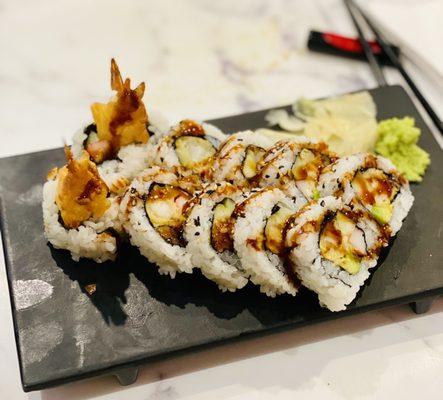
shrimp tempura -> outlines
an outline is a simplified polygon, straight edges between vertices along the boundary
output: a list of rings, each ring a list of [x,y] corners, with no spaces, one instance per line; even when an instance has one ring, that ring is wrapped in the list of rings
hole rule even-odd
[[[82,156],[75,161],[69,148],[65,145],[65,152],[67,160],[67,164],[58,171],[58,179],[56,199],[56,203],[60,211],[61,217],[66,228],[76,228],[83,222],[92,217],[97,218],[101,217],[109,207],[110,203],[107,197],[108,193],[108,189],[104,181],[100,177],[96,165],[91,161],[87,152],[83,152]]]
[[[133,143],[146,143],[149,137],[147,129],[148,116],[144,105],[142,99],[145,90],[145,86],[144,82],[140,83],[135,89],[130,89],[130,79],[123,80],[118,67],[114,59],[111,59],[111,88],[117,92],[116,96],[107,103],[94,103],[91,107],[92,114],[97,127],[98,141],[88,145],[86,149],[95,162],[101,162],[107,159],[115,157],[121,147]]]

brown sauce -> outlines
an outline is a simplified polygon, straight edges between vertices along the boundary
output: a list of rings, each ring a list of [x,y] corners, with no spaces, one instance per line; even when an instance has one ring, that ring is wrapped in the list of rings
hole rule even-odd
[[[327,235],[331,238],[332,238],[336,247],[338,247],[342,245],[343,241],[343,237],[341,231],[338,230],[335,226],[334,219],[330,220],[326,223],[322,233],[324,234],[322,235]]]
[[[291,248],[296,247],[300,244],[299,241],[300,236],[306,233],[310,233],[318,231],[321,227],[322,221],[320,220],[315,221],[311,220],[306,222],[303,226],[301,226],[299,230],[292,235],[290,243],[287,247]],[[287,232],[294,228],[295,222],[299,215],[303,212],[305,208],[303,206],[298,212],[289,218],[285,225],[283,237],[287,239]]]
[[[383,174],[385,177],[385,179],[381,179],[378,177],[363,177],[362,172],[358,172],[354,177],[354,181],[357,185],[359,189],[359,196],[363,202],[370,205],[374,205],[376,202],[376,195],[385,195],[388,199],[392,198],[395,188],[393,182],[387,177]]]
[[[117,129],[133,120],[132,113],[136,111],[142,105],[137,93],[129,88],[129,83],[126,87],[126,82],[122,91],[118,95],[117,101],[113,112],[113,116],[109,124],[109,128],[111,136],[111,140],[110,143],[112,156],[115,156],[120,147],[120,138],[117,133]]]
[[[246,239],[246,244],[251,247],[255,249],[257,251],[261,251],[263,248],[263,238],[261,237],[257,238],[250,238]]]
[[[246,208],[251,200],[265,191],[271,190],[275,189],[272,187],[267,187],[255,193],[253,193],[246,199],[235,207],[235,209],[232,215],[234,219],[241,218],[245,217],[246,212]]]
[[[271,237],[272,238],[268,238],[266,245],[267,249],[275,254],[279,255],[282,254],[282,253],[284,249],[284,242],[283,240],[279,240]],[[272,250],[270,249],[274,249],[274,251]]]
[[[317,181],[320,174],[326,164],[324,159],[321,154],[315,154],[315,158],[311,161],[296,170],[296,176],[293,177],[297,180],[301,180],[312,179]]]
[[[202,126],[196,122],[192,120],[184,120],[180,122],[176,135],[177,136],[204,136],[205,134],[204,130]]]
[[[164,240],[173,245],[182,246],[182,248],[186,244],[183,238],[183,230],[175,227],[164,225],[156,228],[157,231]]]
[[[78,197],[79,202],[81,202],[87,199],[90,199],[94,193],[100,193],[101,191],[101,184],[100,180],[94,177],[95,178],[91,178],[86,184],[85,187],[82,192]]]
[[[222,253],[225,251],[231,251],[234,249],[233,244],[233,236],[232,238],[233,227],[235,223],[235,219],[231,217],[218,223],[212,225],[211,234],[211,243],[213,247],[218,253]]]

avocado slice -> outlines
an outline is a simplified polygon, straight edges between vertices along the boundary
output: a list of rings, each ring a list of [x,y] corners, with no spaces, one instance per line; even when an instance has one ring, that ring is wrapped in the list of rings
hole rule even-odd
[[[246,148],[245,154],[245,158],[243,162],[242,172],[244,176],[248,179],[253,178],[257,173],[257,166],[258,162],[262,159],[265,153],[265,149],[252,145],[251,145]]]
[[[360,262],[358,258],[353,255],[349,253],[342,257],[339,261],[339,263],[340,267],[347,271],[349,274],[354,275],[358,273],[360,269]]]
[[[211,229],[211,239],[212,245],[217,252],[221,253],[226,250],[232,250],[233,244],[231,234],[232,223],[231,218],[233,212],[235,208],[235,202],[229,198],[225,198],[219,203],[215,206],[214,211],[213,221]]]
[[[178,158],[181,165],[187,168],[192,168],[201,163],[207,160],[215,154],[216,150],[214,146],[207,140],[203,138],[194,136],[182,136],[175,140],[175,150]]]
[[[380,204],[376,204],[371,208],[370,212],[372,216],[376,219],[376,221],[382,225],[387,224],[390,220],[392,216],[393,210],[393,206],[389,202],[385,202]]]
[[[217,204],[214,210],[214,223],[225,220],[231,216],[233,212],[235,207],[235,203],[232,199],[228,198],[224,198],[223,201]]]
[[[287,207],[282,203],[278,203],[274,208],[274,212],[268,219],[265,228],[265,244],[268,250],[275,254],[280,254],[283,249],[283,239],[284,227],[288,219],[294,214],[294,210]]]

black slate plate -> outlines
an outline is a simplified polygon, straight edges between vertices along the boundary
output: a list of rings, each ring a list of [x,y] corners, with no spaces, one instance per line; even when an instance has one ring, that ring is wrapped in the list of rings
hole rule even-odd
[[[441,175],[443,168],[440,148],[404,90],[399,85],[371,90],[378,109],[378,119],[411,115],[423,132],[420,145],[431,154],[432,163],[422,184],[413,185],[415,204],[402,229],[390,248],[382,255],[379,266],[347,311],[334,314],[320,308],[314,295],[304,289],[296,299],[286,295],[270,300],[251,285],[235,294],[223,294],[211,283],[198,274],[178,276],[175,280],[160,276],[134,249],[126,249],[115,263],[97,265],[90,261],[72,262],[67,252],[52,249],[43,238],[41,207],[41,187],[48,169],[64,163],[63,151],[58,149],[0,159],[1,224],[15,330],[23,387],[25,391],[40,389],[95,375],[111,373],[158,358],[250,334],[258,334],[284,328],[293,328],[320,321],[378,308],[420,300],[443,294],[442,244],[443,216]],[[263,126],[265,110],[211,121],[227,132]],[[37,278],[53,287],[52,295],[35,305],[25,309],[22,286]],[[84,287],[90,283],[96,283],[98,289],[94,295],[88,296]],[[47,289],[45,283],[33,282]]]

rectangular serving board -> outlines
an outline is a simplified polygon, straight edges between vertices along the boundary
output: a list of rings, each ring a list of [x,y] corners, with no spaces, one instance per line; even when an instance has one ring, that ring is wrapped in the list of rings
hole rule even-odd
[[[442,188],[442,151],[405,91],[399,85],[370,90],[377,107],[379,120],[392,117],[413,116],[422,132],[420,146],[430,153],[432,162],[422,183],[412,186],[415,203],[401,230],[389,248],[382,255],[378,266],[355,300],[345,312],[335,313],[320,308],[315,295],[303,289],[296,298],[285,295],[274,299],[268,298],[251,285],[235,293],[221,293],[213,283],[196,273],[189,275],[183,274],[173,279],[157,274],[155,265],[151,265],[132,248],[125,248],[117,261],[99,265],[87,260],[75,264],[66,251],[52,249],[43,236],[41,203],[42,187],[46,174],[52,167],[65,164],[62,148],[0,159],[1,227],[22,383],[25,391],[36,390],[92,376],[113,373],[161,358],[242,337],[291,328],[374,309],[428,299],[443,293],[442,236],[443,197]],[[265,110],[211,121],[227,133],[264,126]],[[85,288],[89,284],[96,284],[97,291],[89,296]]]

